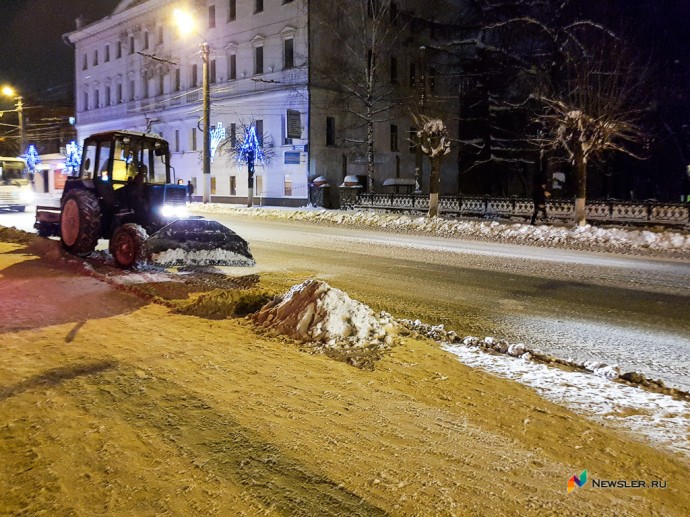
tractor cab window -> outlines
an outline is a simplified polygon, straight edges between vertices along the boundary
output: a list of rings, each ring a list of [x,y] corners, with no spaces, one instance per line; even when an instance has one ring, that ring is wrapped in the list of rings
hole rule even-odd
[[[81,177],[85,179],[90,179],[94,178],[94,173],[96,169],[96,143],[90,143],[85,146],[83,151],[82,162],[82,168]]]
[[[111,153],[111,149],[110,142],[102,142],[100,145],[100,150],[98,159],[100,164],[98,171],[99,175],[103,176],[104,174],[107,175],[109,170],[109,164]]]
[[[128,140],[119,139],[115,141],[115,147],[113,155],[113,161],[112,178],[115,185],[116,182],[121,185],[126,183],[128,179],[132,178],[136,175],[135,150],[130,144]]]

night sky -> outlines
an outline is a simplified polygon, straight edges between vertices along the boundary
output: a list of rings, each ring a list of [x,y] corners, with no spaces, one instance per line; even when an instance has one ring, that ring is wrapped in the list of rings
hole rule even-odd
[[[87,20],[94,21],[112,13],[120,0],[0,0],[0,85],[9,84],[17,89],[25,97],[46,100],[65,97],[65,93],[71,88],[74,80],[74,49],[63,41],[62,35],[76,29],[75,19],[82,14]]]

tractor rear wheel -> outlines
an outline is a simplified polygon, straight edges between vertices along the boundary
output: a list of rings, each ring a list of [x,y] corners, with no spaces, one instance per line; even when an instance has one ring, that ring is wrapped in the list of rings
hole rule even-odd
[[[62,203],[60,221],[61,244],[66,250],[74,254],[86,254],[92,252],[95,248],[101,231],[101,211],[96,195],[88,190],[76,189],[67,193]]]
[[[146,257],[144,244],[148,236],[145,230],[137,224],[127,223],[116,228],[110,240],[109,246],[110,252],[117,265],[122,268],[127,269],[131,268],[139,262],[143,261]]]

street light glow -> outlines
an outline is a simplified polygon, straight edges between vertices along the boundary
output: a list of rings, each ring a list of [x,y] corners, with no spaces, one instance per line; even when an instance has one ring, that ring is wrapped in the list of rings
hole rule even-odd
[[[10,97],[14,97],[16,94],[15,90],[12,87],[8,86],[4,86],[2,89],[2,93],[6,96]]]
[[[188,13],[178,8],[173,11],[173,16],[176,24],[182,34],[186,35],[191,33],[195,31],[195,23],[193,17]]]

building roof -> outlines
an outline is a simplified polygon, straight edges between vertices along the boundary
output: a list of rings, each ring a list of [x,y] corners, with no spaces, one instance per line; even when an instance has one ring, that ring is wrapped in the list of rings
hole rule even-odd
[[[117,14],[122,12],[137,5],[139,5],[143,3],[148,0],[122,0],[117,6],[113,12],[113,14]]]

